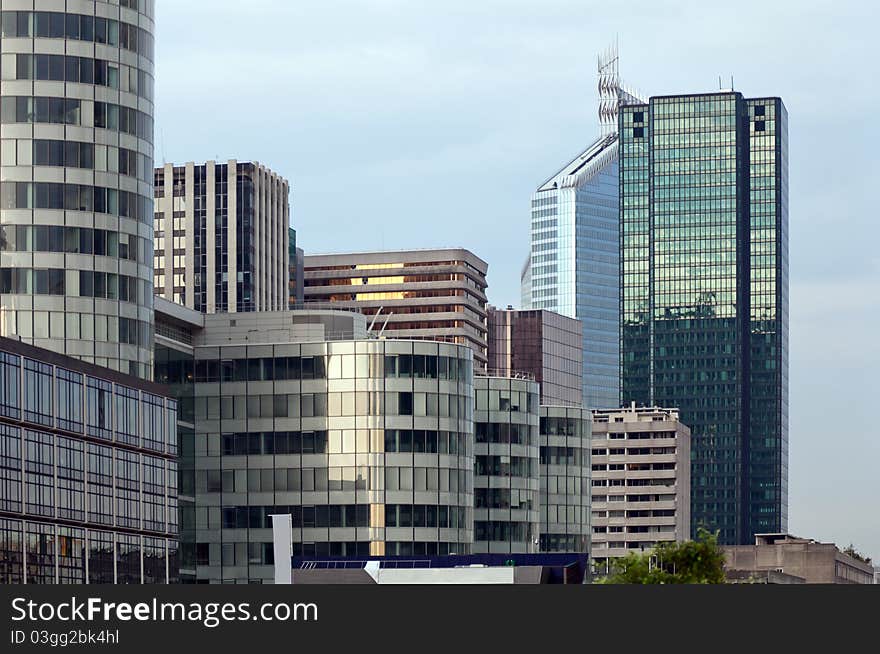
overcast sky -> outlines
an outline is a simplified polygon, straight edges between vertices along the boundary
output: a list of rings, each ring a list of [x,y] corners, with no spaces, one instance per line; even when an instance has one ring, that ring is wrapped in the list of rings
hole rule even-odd
[[[248,0],[160,0],[157,12],[157,88],[156,161],[258,160],[291,181],[293,222],[305,252],[452,246],[466,246],[489,263],[489,298],[494,305],[519,304],[519,271],[528,250],[529,197],[533,190],[596,136],[596,54],[618,38],[623,78],[644,95],[714,91],[720,75],[747,96],[780,95],[788,108],[790,127],[791,359],[790,532],[857,548],[880,560],[880,381],[880,231],[877,206],[880,95],[877,3],[868,1],[708,2],[549,0]]]

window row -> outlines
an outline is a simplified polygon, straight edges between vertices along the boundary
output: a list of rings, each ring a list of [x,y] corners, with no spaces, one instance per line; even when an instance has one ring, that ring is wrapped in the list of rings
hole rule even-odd
[[[222,508],[222,527],[241,529],[272,529],[272,514],[291,514],[293,528],[342,528],[369,527],[370,505],[364,504],[350,505],[284,506],[243,506]]]
[[[96,186],[47,182],[3,182],[0,186],[0,206],[5,209],[50,209],[101,213],[134,219],[143,222],[149,221],[152,211],[152,198],[121,190]]]
[[[352,392],[348,393],[306,393],[195,397],[195,411],[197,420],[242,420],[250,418],[284,418],[358,416],[362,415],[467,418],[469,405],[467,398],[445,394],[414,392]]]
[[[473,472],[469,470],[426,467],[407,467],[385,466],[385,491],[403,491],[461,493],[467,494],[473,491]]]
[[[175,583],[177,579],[177,540],[159,538],[0,518],[0,583],[7,584],[106,584]]]
[[[257,381],[271,381],[326,379],[326,358],[322,356],[307,356],[305,357],[285,357],[244,359],[196,360],[195,365],[195,382],[202,383]]]
[[[476,455],[475,460],[475,475],[482,476],[520,477],[538,479],[538,460],[524,457],[489,455]]]
[[[527,413],[537,412],[539,402],[538,393],[508,389],[501,390],[477,389],[475,393],[475,409],[479,411],[497,411]]]
[[[120,47],[143,56],[153,62],[154,56],[154,37],[148,31],[128,23],[96,16],[57,12],[2,11],[2,36],[13,38],[64,38]]]
[[[525,424],[475,422],[475,443],[497,443],[531,445],[538,445],[538,435],[536,427]]]
[[[330,453],[365,453],[381,451],[381,430],[375,430],[371,443],[370,430],[331,430],[327,432],[292,432],[282,431],[221,434],[221,453],[226,456]],[[469,435],[455,432],[424,430],[390,430],[384,430],[384,451],[390,453],[422,453],[466,455]]]
[[[105,256],[127,260],[147,265],[151,262],[153,254],[153,245],[151,241],[127,233],[93,228],[46,225],[0,225],[0,251],[21,252],[51,252]]]
[[[120,274],[81,270],[13,268],[2,268],[0,272],[0,293],[34,295],[77,296],[116,300],[135,303],[142,302],[151,292],[153,288],[144,288],[150,283],[135,277]]]
[[[93,84],[131,93],[150,101],[154,98],[154,77],[146,71],[136,67],[100,59],[67,55],[43,54],[9,54],[3,53],[0,62],[3,80],[22,80],[55,81],[71,83]]]
[[[351,467],[309,468],[283,468],[220,470],[195,470],[195,493],[230,493],[323,492],[333,491],[346,492],[365,491],[369,489],[369,468],[364,466]]]
[[[27,339],[66,339],[117,343],[122,342],[148,350],[151,340],[152,324],[144,321],[92,313],[82,313],[67,311],[4,310],[0,316],[3,322],[5,333]],[[146,373],[141,369],[142,362],[131,359],[123,370],[134,376],[146,377]],[[105,368],[112,365],[116,357],[90,356],[86,359]],[[79,271],[68,271],[76,275]]]
[[[537,531],[536,526],[531,523],[523,522],[479,521],[474,521],[474,541],[491,541],[509,543],[531,543],[533,536],[537,538]]]
[[[0,352],[0,416],[108,440],[114,439],[118,442],[155,451],[177,454],[177,405],[176,401],[109,382],[5,352]]]
[[[88,101],[69,98],[20,96],[4,96],[0,101],[0,117],[3,123],[38,123],[76,125],[89,128],[92,124],[83,124],[83,103]],[[150,115],[133,108],[106,102],[95,101],[93,105],[93,126],[122,132],[153,143],[153,120]]]
[[[589,455],[581,448],[554,446],[542,446],[540,449],[540,464],[546,465],[583,466],[589,461]]]
[[[416,527],[462,529],[470,529],[470,523],[469,508],[458,506],[410,504],[385,504],[385,527]]]
[[[137,178],[149,184],[153,169],[152,159],[135,151],[126,148],[76,141],[42,139],[26,140],[3,139],[2,144],[2,166],[29,166],[33,165],[76,168],[116,173]]]
[[[530,511],[537,509],[537,493],[531,490],[519,489],[491,488],[479,488],[474,490],[474,507],[482,509],[497,509]]]
[[[429,378],[434,379],[468,381],[472,378],[473,370],[473,363],[466,359],[460,359],[453,357],[429,355],[414,355],[403,354],[399,355],[385,355],[384,360],[384,376],[390,378]],[[374,376],[381,376],[380,372]]]

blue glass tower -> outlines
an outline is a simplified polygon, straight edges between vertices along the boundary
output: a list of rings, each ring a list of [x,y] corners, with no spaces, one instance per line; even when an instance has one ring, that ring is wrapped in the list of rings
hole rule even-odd
[[[619,250],[618,215],[618,151],[617,134],[611,133],[595,142],[538,188],[531,200],[531,247],[528,279],[523,277],[524,286],[530,284],[529,308],[551,310],[583,321],[583,399],[585,406],[596,408],[617,407],[619,393],[618,376],[618,282]]]
[[[725,91],[712,94],[654,97],[648,103],[623,107],[619,116],[620,174],[621,402],[680,407],[682,421],[692,429],[692,530],[701,525],[720,530],[722,543],[751,543],[754,534],[787,530],[788,442],[788,234],[787,113],[780,98],[745,99],[739,92]]]

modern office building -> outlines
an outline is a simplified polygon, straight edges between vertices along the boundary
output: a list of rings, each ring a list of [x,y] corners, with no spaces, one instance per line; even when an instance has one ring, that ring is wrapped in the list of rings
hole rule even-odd
[[[176,401],[165,396],[165,387],[12,339],[0,338],[0,583],[50,584],[55,583],[165,583],[177,581],[178,559],[177,454]]]
[[[690,539],[691,474],[690,463],[690,431],[679,419],[678,410],[657,408],[631,408],[593,411],[591,467],[592,548],[591,557],[594,566],[600,573],[608,570],[609,559],[621,557],[633,551],[645,551],[662,542],[680,542]]]
[[[478,369],[485,368],[487,361],[486,290],[487,263],[465,249],[455,248],[318,255],[306,255],[305,260],[305,302],[332,303],[335,307],[354,307],[373,319],[373,330],[388,337],[449,342],[470,346],[474,353],[474,362]]]
[[[763,579],[770,573],[780,573],[810,584],[874,584],[874,569],[870,560],[851,552],[841,551],[834,543],[825,543],[788,534],[757,534],[753,545],[724,546],[725,570],[728,577],[740,579],[744,577]]]
[[[150,188],[153,166],[154,0],[100,1],[60,2],[17,2],[9,0],[2,2],[0,53],[0,282],[0,336],[11,337],[108,368],[144,378],[152,376],[153,307],[152,290],[153,195]]]
[[[508,374],[516,371],[529,373],[540,384],[541,404],[552,405],[582,406],[582,338],[581,321],[546,310],[515,310],[511,307],[501,310],[489,305],[488,310],[488,370],[493,373]]]
[[[195,310],[207,313],[285,310],[289,303],[289,186],[286,180],[259,163],[230,160],[226,162],[187,163],[181,166],[170,164],[154,169],[155,219],[154,285],[156,294]]]
[[[748,544],[756,533],[783,532],[787,526],[788,482],[788,347],[789,313],[787,112],[780,98],[745,98],[740,92],[720,91],[716,93],[654,97],[644,104],[622,106],[620,115],[621,327],[621,403],[680,407],[681,419],[692,429],[692,528],[702,525],[719,530],[722,544]]]
[[[511,374],[503,377],[477,375],[474,379],[475,402],[474,425],[474,553],[533,553],[539,551],[540,535],[540,433],[539,385],[528,375]]]
[[[618,136],[615,121],[619,106],[628,102],[641,102],[622,87],[617,70],[617,53],[613,50],[599,60],[600,103],[599,112],[602,135],[540,185],[531,198],[530,253],[522,272],[523,309],[547,309],[582,321],[583,358],[582,405],[593,408],[617,406],[619,401],[619,299]]]
[[[589,553],[591,540],[591,414],[589,410],[578,407],[562,406],[541,406],[540,429],[540,552]]]
[[[294,555],[315,557],[420,556],[470,553],[473,541],[474,465],[473,442],[473,358],[470,348],[448,343],[368,339],[366,318],[358,312],[318,310],[205,315],[198,317],[161,304],[158,322],[164,351],[157,351],[157,377],[165,378],[193,400],[193,431],[181,437],[181,495],[193,499],[181,512],[181,571],[184,580],[200,582],[269,582],[273,576],[271,514],[292,514]]]
[[[296,232],[292,227],[289,230],[289,239],[288,243],[289,257],[289,274],[288,289],[289,301],[288,308],[291,309],[301,308],[304,301],[304,289],[303,285],[304,273],[304,252],[302,248],[297,247]]]

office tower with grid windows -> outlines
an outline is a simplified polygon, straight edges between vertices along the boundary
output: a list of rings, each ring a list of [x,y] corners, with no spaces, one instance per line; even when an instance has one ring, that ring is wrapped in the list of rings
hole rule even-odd
[[[787,111],[778,97],[748,98],[733,90],[706,94],[653,97],[647,103],[622,107],[619,119],[620,144],[621,298],[620,331],[622,403],[680,407],[681,420],[692,429],[692,530],[701,524],[719,530],[723,544],[749,544],[756,534],[787,530],[789,265],[788,260],[788,164]]]
[[[187,163],[181,166],[169,164],[155,170],[154,181],[155,205],[155,292],[165,298],[204,313],[259,311],[279,311],[288,308],[289,260],[289,186],[286,180],[259,163],[230,160],[225,162]]]
[[[323,304],[328,308],[355,308],[368,316],[373,332],[387,337],[448,342],[470,346],[474,353],[474,364],[477,369],[485,369],[487,362],[487,263],[465,248],[434,249],[314,255],[305,255],[304,292],[306,306]]]
[[[0,334],[146,379],[152,376],[153,298],[152,280],[153,204],[151,186],[153,164],[154,0],[77,1],[44,3],[1,1],[0,80],[0,269]]]

